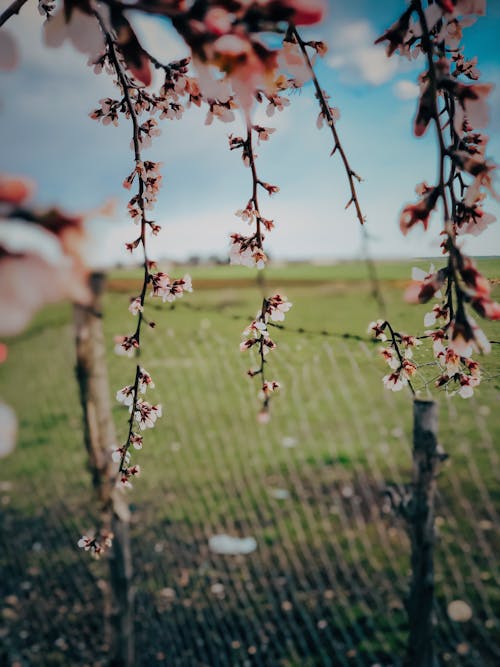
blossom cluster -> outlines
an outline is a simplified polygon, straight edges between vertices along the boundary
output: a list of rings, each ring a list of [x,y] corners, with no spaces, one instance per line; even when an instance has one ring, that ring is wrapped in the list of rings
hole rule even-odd
[[[173,302],[174,300],[183,296],[184,292],[193,292],[191,277],[187,273],[182,279],[171,279],[168,274],[162,272],[158,272],[150,275],[150,280],[152,287],[151,297],[161,297],[163,302]]]
[[[275,130],[272,128],[249,124],[247,126],[247,138],[229,135],[229,144],[230,150],[241,150],[243,164],[251,170],[252,178],[252,194],[245,207],[236,211],[235,215],[250,226],[254,227],[253,233],[249,235],[235,233],[231,235],[230,260],[231,264],[248,266],[260,269],[264,268],[267,258],[263,248],[264,235],[262,230],[271,231],[274,227],[274,221],[263,217],[259,209],[258,192],[260,188],[267,192],[269,196],[279,192],[279,187],[265,182],[258,178],[255,163],[257,155],[254,150],[253,136],[256,135],[258,142],[267,141]]]
[[[252,104],[256,90],[264,91],[271,105],[276,91],[275,82],[278,65],[278,52],[262,39],[262,32],[280,33],[290,22],[299,25],[309,25],[319,22],[324,15],[326,3],[321,0],[274,0],[270,2],[249,3],[244,0],[236,0],[228,5],[212,0],[187,7],[184,3],[173,2],[155,6],[151,12],[171,14],[174,25],[190,47],[200,78],[201,89],[206,92],[207,97],[216,97],[210,94],[222,72],[231,82],[232,89],[239,105],[248,110]]]
[[[420,94],[414,125],[414,135],[423,136],[432,122],[437,132],[440,164],[438,181],[433,185],[422,183],[415,187],[419,200],[404,207],[400,216],[400,229],[405,236],[419,222],[427,231],[433,214],[440,203],[443,214],[441,250],[447,258],[446,265],[437,270],[432,266],[428,273],[414,269],[412,282],[404,295],[409,303],[426,303],[433,299],[437,300],[424,318],[425,333],[419,339],[431,341],[434,360],[439,375],[433,380],[435,385],[468,399],[482,378],[479,363],[471,358],[474,352],[490,352],[490,342],[470,313],[470,307],[485,319],[500,320],[500,305],[492,300],[489,282],[480,272],[474,262],[463,251],[462,237],[468,234],[478,236],[496,219],[484,211],[483,204],[487,194],[498,197],[493,187],[493,177],[496,166],[486,155],[488,137],[477,130],[487,126],[489,117],[487,99],[492,89],[490,84],[478,83],[477,58],[466,59],[461,44],[464,29],[487,10],[485,0],[440,0],[424,9],[420,0],[413,0],[403,14],[377,41],[388,41],[387,55],[397,52],[410,58],[424,54],[428,68],[419,76]],[[384,378],[384,385],[396,390],[408,383],[416,369],[404,367],[406,357],[400,353],[401,336],[384,320],[370,324],[369,330],[381,340],[387,330],[391,332],[391,345],[382,354],[394,372]]]
[[[270,417],[269,406],[272,395],[280,389],[280,383],[274,380],[270,381],[265,379],[265,367],[267,354],[276,347],[276,343],[271,339],[268,328],[274,322],[282,322],[285,318],[285,314],[292,308],[292,303],[288,301],[286,297],[278,294],[263,300],[262,306],[255,318],[245,329],[242,333],[243,340],[240,344],[240,351],[244,352],[253,348],[258,352],[259,364],[257,368],[249,369],[247,373],[249,377],[261,376],[261,387],[258,395],[262,402],[261,410],[258,415],[258,422],[267,423]]]
[[[8,174],[0,174],[0,276],[3,287],[0,297],[2,312],[8,314],[1,318],[0,335],[10,336],[20,333],[39,309],[46,304],[65,299],[84,304],[88,303],[90,296],[87,284],[88,271],[83,261],[84,227],[85,216],[69,214],[57,208],[46,208],[36,207],[31,203],[35,190],[35,184],[29,179]]]
[[[0,321],[0,337],[18,335],[26,328],[33,317],[43,306],[63,300],[88,306],[90,296],[87,282],[88,271],[83,260],[84,226],[84,215],[71,215],[57,208],[42,208],[32,203],[36,185],[28,178],[0,173],[0,282],[2,286],[0,293],[0,306],[2,314]],[[15,448],[17,424],[15,413],[8,405],[0,401],[0,458],[10,453]],[[7,358],[7,346],[0,342],[0,364]]]
[[[98,74],[103,69],[113,74],[114,68],[106,53],[105,44],[111,38],[116,45],[120,60],[131,81],[137,81],[139,85],[130,88],[130,94],[137,113],[141,110],[159,113],[160,118],[179,119],[187,105],[194,104],[200,106],[202,99],[208,104],[207,124],[215,117],[227,122],[234,120],[234,108],[241,107],[248,112],[255,98],[268,100],[268,115],[290,103],[278,94],[283,88],[300,87],[309,77],[298,52],[290,39],[281,49],[271,48],[262,34],[272,32],[283,35],[289,25],[312,25],[324,18],[326,0],[274,0],[270,2],[249,3],[244,0],[235,0],[227,5],[216,0],[187,4],[182,0],[171,0],[166,3],[150,3],[132,2],[125,5],[106,0],[99,6],[99,15],[89,0],[63,0],[62,6],[54,12],[53,0],[40,0],[40,13],[50,18],[45,25],[45,41],[50,46],[58,46],[68,39],[78,51],[88,54],[90,63]],[[186,73],[190,58],[163,65],[144,49],[131,21],[123,10],[134,10],[152,15],[168,17],[188,46],[198,77],[191,77]],[[101,108],[94,111],[92,116],[106,123],[117,124],[119,107],[124,105],[124,100],[105,100]],[[165,80],[157,95],[146,90],[153,82],[153,70],[163,69]],[[327,50],[322,42],[310,41],[309,45],[322,55]],[[281,68],[286,69],[291,76],[278,75]]]
[[[88,551],[95,559],[99,559],[101,555],[111,547],[114,535],[111,531],[101,530],[98,536],[89,536],[85,535],[81,537],[77,544],[77,546],[85,551]]]
[[[135,114],[139,116],[144,113],[150,114],[150,118],[139,127],[139,136],[142,148],[150,148],[152,138],[160,134],[157,120],[153,116],[159,119],[178,120],[182,119],[185,111],[193,105],[200,107],[205,101],[209,109],[207,113],[212,113],[212,107],[216,101],[205,99],[200,92],[198,78],[189,74],[190,57],[164,64],[160,65],[163,75],[163,80],[157,92],[153,92],[149,88],[145,88],[127,72],[129,101],[124,97],[120,99],[114,99],[109,97],[99,100],[99,107],[95,109],[89,114],[91,118],[99,121],[103,124],[118,126],[121,113],[126,119],[130,118],[129,104],[132,104]],[[113,66],[110,62],[108,52],[89,58],[89,63],[98,75],[103,70],[107,73],[113,72]],[[119,56],[120,62],[125,70],[126,62]]]

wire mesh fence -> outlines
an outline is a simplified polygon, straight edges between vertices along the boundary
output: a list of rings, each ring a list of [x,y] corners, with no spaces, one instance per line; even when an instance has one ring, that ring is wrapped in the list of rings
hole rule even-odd
[[[403,522],[391,513],[384,492],[388,485],[403,485],[409,481],[411,438],[411,407],[407,397],[383,393],[371,345],[355,339],[335,340],[282,333],[273,368],[284,388],[273,406],[273,419],[266,427],[255,423],[256,387],[244,379],[246,360],[237,354],[232,336],[213,315],[197,317],[177,333],[165,326],[147,342],[144,364],[153,376],[166,413],[139,456],[144,472],[131,495],[135,588],[137,665],[334,665],[401,665],[408,630],[404,605],[409,573],[409,545]],[[20,443],[14,458],[6,461],[0,476],[2,512],[2,616],[0,662],[9,665],[104,665],[107,640],[102,625],[106,564],[91,561],[75,547],[79,537],[95,520],[83,445],[77,386],[71,373],[74,362],[73,335],[65,309],[51,311],[15,344],[16,374],[6,377],[2,387],[21,417]],[[435,630],[438,655],[445,665],[499,665],[498,522],[498,457],[493,436],[498,430],[495,387],[488,388],[484,396],[467,402],[441,401],[440,438],[450,457],[438,481]],[[211,536],[254,537],[257,548],[246,555],[220,555],[209,549]],[[127,364],[109,354],[111,387],[122,387]],[[118,405],[114,410],[118,432],[123,435],[127,413]],[[117,323],[106,322],[110,342]]]

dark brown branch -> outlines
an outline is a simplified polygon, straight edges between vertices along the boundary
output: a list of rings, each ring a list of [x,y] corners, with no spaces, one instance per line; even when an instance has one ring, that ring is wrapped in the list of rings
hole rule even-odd
[[[361,225],[364,251],[369,275],[372,285],[372,293],[379,306],[382,315],[386,317],[386,305],[381,291],[380,284],[375,265],[368,252],[368,237],[364,223],[366,218],[362,211],[357,192],[355,180],[361,181],[360,176],[352,169],[341,141],[327,100],[316,75],[305,43],[302,39],[295,26],[291,26],[291,34],[297,42],[302,53],[312,78],[321,111],[331,131],[334,143],[332,156],[337,150],[341,157],[348,182],[351,196],[345,208],[354,203],[357,218]]]
[[[132,122],[134,155],[136,166],[142,163],[139,137],[140,133],[139,122],[130,93],[132,86],[122,66],[113,37],[108,30],[97,9],[95,15],[104,34],[110,60],[114,68],[123,92],[125,103]],[[149,270],[146,243],[146,219],[144,199],[144,182],[141,174],[138,173],[138,202],[141,214],[140,227],[140,239],[143,249],[143,263],[144,271],[143,282],[140,295],[140,304],[143,309],[149,278]],[[140,375],[141,371],[139,363],[137,364],[133,388],[133,399],[132,408],[129,420],[129,428],[126,442],[123,449],[119,467],[119,473],[123,472],[128,451],[130,447],[134,420],[137,406]],[[142,309],[138,313],[138,320],[136,330],[133,337],[140,346],[141,325],[145,322]]]
[[[335,122],[332,116],[329,105],[317,78],[305,44],[296,28],[292,25],[291,32],[298,44],[311,75],[316,92],[317,98],[320,104],[321,110],[330,129],[334,140],[334,147],[332,153],[338,151],[341,157],[349,184],[351,194],[351,198],[346,206],[354,203],[357,217],[362,226],[365,222],[365,217],[362,212],[358,197],[354,179],[361,180],[351,167],[335,126]]]
[[[23,6],[26,4],[27,0],[16,0],[4,10],[0,16],[0,27],[4,25],[13,15],[18,15]]]
[[[438,83],[436,69],[433,56],[434,50],[429,31],[425,13],[420,0],[416,0],[415,7],[418,14],[422,30],[422,45],[427,58],[429,83],[432,94],[432,116],[435,123],[437,136],[440,150],[439,163],[439,190],[443,202],[445,221],[449,221],[449,208],[445,188],[445,160],[448,152],[445,143],[443,130],[440,121],[440,112],[438,106]]]
[[[247,135],[246,144],[252,176],[252,192],[251,201],[254,207],[256,218],[256,234],[258,245],[261,250],[263,246],[261,228],[261,217],[259,209],[258,196],[258,190],[259,180],[256,169],[255,160],[255,155],[253,150],[252,127],[249,121],[247,124]]]

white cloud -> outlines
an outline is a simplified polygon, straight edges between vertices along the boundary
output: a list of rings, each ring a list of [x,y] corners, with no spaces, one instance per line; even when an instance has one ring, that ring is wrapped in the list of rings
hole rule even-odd
[[[409,80],[400,80],[395,83],[393,87],[394,94],[399,98],[403,100],[409,100],[417,98],[419,94],[419,86],[415,83]]]
[[[384,46],[375,46],[373,43],[377,36],[370,23],[364,19],[339,26],[336,30],[330,42],[330,55],[327,60],[328,64],[335,69],[339,69],[343,80],[354,83],[365,82],[375,86],[387,82],[394,76],[398,69],[398,62],[396,58],[387,58]]]

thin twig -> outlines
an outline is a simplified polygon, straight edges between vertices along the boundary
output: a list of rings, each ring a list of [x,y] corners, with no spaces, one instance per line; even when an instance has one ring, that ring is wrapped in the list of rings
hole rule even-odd
[[[258,200],[258,189],[259,181],[256,169],[255,160],[255,156],[253,148],[252,131],[252,127],[249,121],[247,121],[247,132],[246,147],[252,175],[252,192],[251,201],[255,210],[256,224],[256,235],[258,247],[262,249],[261,218]]]
[[[316,96],[320,105],[321,111],[325,118],[332,134],[334,145],[331,155],[338,151],[342,160],[349,185],[351,196],[346,208],[354,204],[357,218],[361,225],[364,254],[372,286],[372,293],[379,306],[381,314],[386,318],[386,307],[375,265],[368,251],[368,234],[365,225],[366,217],[362,211],[357,192],[355,180],[361,181],[360,176],[352,169],[342,144],[328,103],[323,90],[320,85],[304,41],[302,39],[295,26],[291,26],[291,33],[298,44],[308,68],[316,91]]]
[[[14,0],[11,5],[4,10],[0,16],[0,27],[4,25],[13,15],[18,15],[22,7],[26,4],[27,0]]]

